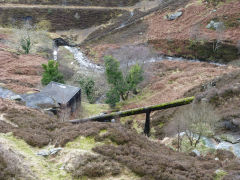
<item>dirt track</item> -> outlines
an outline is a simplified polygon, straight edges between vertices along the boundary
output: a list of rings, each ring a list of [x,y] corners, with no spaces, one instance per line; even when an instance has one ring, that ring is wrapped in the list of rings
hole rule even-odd
[[[0,4],[0,8],[4,8],[8,9],[9,8],[18,8],[16,9],[20,8],[33,9],[99,9],[97,10],[101,9],[105,9],[116,10],[114,9],[121,10],[125,10],[129,11],[134,9],[130,7],[109,7],[93,6],[69,6],[53,5],[36,5],[20,4]]]

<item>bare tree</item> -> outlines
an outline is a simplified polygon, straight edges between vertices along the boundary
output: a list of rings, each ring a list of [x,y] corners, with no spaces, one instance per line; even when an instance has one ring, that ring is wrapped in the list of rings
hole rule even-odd
[[[216,41],[213,42],[213,52],[216,53],[216,52],[222,45],[223,37],[225,29],[224,23],[223,22],[219,22],[216,27],[217,37]]]
[[[181,133],[181,126],[180,121],[177,121],[177,150],[180,151],[181,151],[182,138]]]
[[[189,47],[193,52],[194,57],[197,59],[198,57],[198,52],[199,46],[200,46],[206,41],[207,37],[202,33],[201,34],[200,27],[201,29],[200,24],[196,23],[198,24],[193,25],[190,29],[189,36],[190,36],[190,40],[189,40],[190,42]]]
[[[200,39],[200,26],[199,24],[195,24],[195,25],[191,27],[190,32],[190,43],[189,48],[192,49],[193,53],[195,58],[197,58],[197,53],[198,43]]]
[[[189,107],[184,108],[183,111],[181,111],[176,115],[175,119],[177,120],[177,124],[178,140],[178,147],[179,149],[181,145],[181,141],[180,132],[184,132],[191,146],[196,147],[198,143],[199,143],[202,136],[208,136],[213,134],[216,123],[219,119],[214,109],[211,105],[204,102],[203,102],[199,104],[194,104]]]
[[[240,55],[240,40],[238,40],[237,46],[238,50],[238,54]]]
[[[197,24],[193,25],[190,29],[190,39],[193,40],[198,41],[200,37],[200,24]]]

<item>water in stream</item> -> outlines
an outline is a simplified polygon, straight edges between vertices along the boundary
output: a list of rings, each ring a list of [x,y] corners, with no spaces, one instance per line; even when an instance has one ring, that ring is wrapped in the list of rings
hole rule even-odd
[[[234,156],[240,157],[240,142],[239,140],[235,140],[233,143],[226,141],[222,139],[217,136],[214,138],[211,138],[203,136],[201,139],[206,147],[209,148],[217,150],[217,149],[221,149],[230,151],[234,153],[236,155]],[[233,138],[235,136],[233,136],[229,133],[230,134],[225,134],[225,136],[228,136]],[[185,132],[180,133],[180,137],[181,136],[185,135]],[[198,135],[194,135],[194,136],[197,140],[198,136]],[[217,137],[218,141],[218,142],[214,139]],[[174,136],[177,137],[177,136],[178,135]]]
[[[63,46],[73,54],[74,58],[79,64],[80,67],[84,67],[85,69],[89,69],[99,71],[104,71],[104,67],[101,66],[93,63],[82,53],[80,49],[76,48],[77,47]],[[156,57],[152,57],[147,59],[142,62],[144,64],[158,62],[163,60],[178,61],[184,61],[197,62],[201,62],[200,60],[194,59],[185,59],[180,57],[162,56],[158,56]],[[121,64],[122,69],[125,66],[131,66],[140,62],[136,61],[132,60],[133,61],[129,61],[128,64]],[[57,60],[57,49],[54,49],[53,56],[54,56],[54,60]],[[213,64],[219,66],[224,66],[224,64],[222,64],[210,62],[210,64]]]
[[[103,67],[100,66],[91,62],[78,48],[75,47],[63,46],[67,49],[74,55],[74,59],[78,62],[80,66],[82,66],[86,68],[89,68],[100,71],[103,71]]]
[[[238,143],[234,144],[226,141],[222,141],[218,143],[213,139],[211,138],[203,137],[202,140],[203,138],[203,142],[204,142],[206,147],[216,149],[222,149],[231,151],[238,157],[240,157],[240,143]]]
[[[11,97],[13,97],[17,95],[17,94],[7,89],[0,86],[0,98],[7,99],[11,99]]]
[[[102,66],[92,63],[79,49],[75,47],[65,46],[63,47],[67,49],[68,50],[73,54],[74,58],[78,63],[80,68],[89,69],[97,71],[102,71],[105,69]],[[54,48],[53,53],[54,60],[57,60],[58,52],[58,48]]]

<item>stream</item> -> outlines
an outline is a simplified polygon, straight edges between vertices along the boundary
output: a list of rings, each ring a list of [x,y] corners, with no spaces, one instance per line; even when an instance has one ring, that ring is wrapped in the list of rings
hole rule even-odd
[[[102,66],[92,63],[81,51],[81,50],[76,47],[65,46],[63,47],[67,49],[67,50],[73,54],[74,58],[78,63],[80,68],[89,69],[102,72],[104,71],[104,68]],[[53,57],[56,62],[57,60],[58,52],[58,48],[56,47],[54,47],[53,53]]]
[[[74,58],[79,64],[81,66],[86,68],[90,68],[98,71],[102,71],[105,69],[101,66],[93,63],[77,48],[75,47],[63,46],[73,54]]]
[[[221,149],[228,150],[232,152],[238,157],[240,157],[240,141],[239,136],[240,135],[236,136],[229,134],[223,134],[220,136],[225,136],[229,138],[229,140],[224,140],[219,136],[213,137],[215,138],[202,137],[202,139],[206,147],[216,149]],[[218,140],[220,142],[217,142]],[[217,141],[216,140],[217,138]]]
[[[80,68],[85,68],[85,70],[89,69],[102,72],[104,71],[104,67],[100,65],[93,63],[82,53],[80,49],[76,47],[64,46],[67,50],[73,54],[74,58],[78,63]],[[149,58],[141,62],[142,63],[144,64],[158,62],[163,60],[176,61],[180,61],[199,62],[203,62],[197,59],[187,59],[179,57],[175,57],[160,55],[161,56],[153,57]],[[126,66],[130,66],[134,65],[139,62],[135,60],[129,61],[131,63],[126,64],[121,64],[121,68],[123,68]],[[54,60],[57,60],[58,53],[58,49],[56,48],[54,48],[53,54]],[[226,66],[223,64],[211,62],[207,62],[210,64],[212,64],[218,66]]]
[[[233,143],[222,140],[220,142],[214,141],[216,140],[212,138],[202,137],[202,139],[206,147],[213,149],[221,149],[230,151],[234,153],[236,155],[234,156],[240,157],[240,142]]]
[[[212,149],[216,149],[214,150],[220,149],[227,150],[233,152],[235,156],[240,157],[240,135],[238,134],[234,134],[231,132],[223,134],[217,135],[216,135],[213,137],[204,137],[206,136],[201,137],[201,139],[205,147]],[[185,134],[185,132],[181,132],[180,135],[180,136],[184,136]],[[194,137],[196,140],[198,137],[198,135],[195,134]],[[177,136],[178,135],[174,135],[176,136],[172,138],[176,138]],[[164,143],[165,145],[168,143]]]

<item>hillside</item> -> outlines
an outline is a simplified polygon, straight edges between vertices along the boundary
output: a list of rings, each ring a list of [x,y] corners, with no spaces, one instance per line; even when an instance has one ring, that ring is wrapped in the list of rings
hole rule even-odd
[[[240,176],[240,113],[239,109],[240,101],[240,2],[236,0],[222,1],[209,0],[205,1],[193,0],[130,0],[103,0],[64,1],[40,0],[7,0],[0,2],[0,143],[0,180],[24,179],[57,180],[75,179],[80,180],[200,180],[238,180]],[[36,108],[29,107],[22,97],[40,94],[44,86],[41,81],[44,70],[41,64],[47,64],[52,58],[58,63],[65,84],[80,88],[80,107],[74,115],[68,116],[62,105],[51,97],[57,107],[43,106]],[[90,121],[77,124],[70,123],[69,119],[78,119],[125,110],[164,103],[191,96],[196,97],[191,104],[153,112],[150,115],[150,137],[143,134],[146,113],[122,118],[117,117],[109,122],[98,122]],[[108,91],[113,85],[108,82],[105,56],[111,56],[119,62],[119,69],[115,68],[115,73],[122,72],[122,80],[129,84],[128,73],[132,71],[134,76],[134,65],[141,67],[143,79],[128,94],[127,100],[121,97],[114,107],[106,103]],[[26,53],[22,43],[30,38],[30,52]],[[87,94],[93,90],[93,99],[89,99]],[[212,118],[214,123],[204,121]],[[202,110],[204,104],[208,109]],[[196,111],[192,107],[200,107]],[[199,118],[199,122],[192,121]],[[61,84],[62,89],[67,87]],[[196,144],[191,142],[191,137]],[[69,105],[73,99],[68,101]]]
[[[118,45],[146,43],[154,48],[158,53],[173,56],[185,57],[191,59],[200,59],[206,61],[211,61],[227,63],[238,59],[239,45],[239,1],[231,1],[214,7],[199,1],[192,1],[186,2],[182,1],[182,4],[175,4],[169,0],[169,4],[167,7],[163,6],[160,10],[136,20],[132,25],[127,26],[120,31],[113,32],[109,35],[105,37],[101,37],[95,44],[91,43],[90,48],[97,52],[98,49],[105,50],[100,47],[105,45],[107,48]],[[215,30],[214,28],[209,28],[205,27],[212,21],[216,23],[221,22],[223,25],[224,29]],[[182,14],[180,17],[174,20],[167,20],[167,15],[172,15],[176,12],[181,12]],[[217,42],[221,43],[220,49],[213,50]]]

